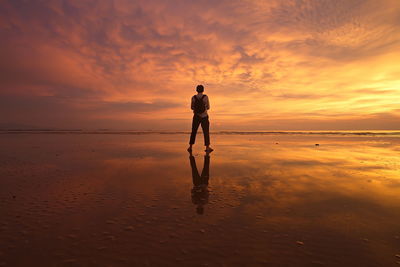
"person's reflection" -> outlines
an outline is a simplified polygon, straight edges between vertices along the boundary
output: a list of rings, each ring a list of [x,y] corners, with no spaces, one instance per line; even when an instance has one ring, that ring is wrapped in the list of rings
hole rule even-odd
[[[193,204],[197,205],[196,210],[198,214],[204,214],[204,205],[208,203],[209,191],[208,189],[209,173],[210,157],[208,151],[204,157],[204,163],[203,170],[200,176],[197,168],[195,159],[191,153],[189,158],[192,172],[193,186],[191,193],[192,200]]]

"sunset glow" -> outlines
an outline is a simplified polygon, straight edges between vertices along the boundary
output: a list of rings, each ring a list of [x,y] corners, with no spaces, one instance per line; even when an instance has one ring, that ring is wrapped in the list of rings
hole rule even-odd
[[[196,84],[203,84],[211,104],[211,130],[400,130],[400,66],[400,2],[396,0],[331,0],[217,1],[144,1],[134,0],[34,1],[4,0],[0,5],[0,128],[40,127],[51,128],[158,130],[189,130],[191,121],[190,98],[195,92]]]

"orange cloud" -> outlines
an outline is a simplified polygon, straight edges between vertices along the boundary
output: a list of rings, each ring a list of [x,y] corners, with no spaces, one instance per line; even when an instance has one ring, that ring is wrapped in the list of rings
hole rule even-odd
[[[340,1],[222,1],[198,1],[194,2],[174,1],[125,1],[121,0],[89,1],[10,1],[3,1],[0,7],[0,36],[3,41],[0,45],[0,87],[2,98],[13,102],[1,108],[6,116],[0,122],[15,122],[52,127],[107,128],[127,128],[131,124],[142,125],[148,129],[187,129],[190,122],[189,100],[197,83],[203,83],[211,100],[211,115],[214,129],[302,129],[306,126],[310,129],[398,129],[399,111],[397,107],[400,78],[397,63],[400,59],[400,35],[398,17],[400,7],[396,0]],[[21,105],[36,106],[43,102],[52,104],[25,112]]]

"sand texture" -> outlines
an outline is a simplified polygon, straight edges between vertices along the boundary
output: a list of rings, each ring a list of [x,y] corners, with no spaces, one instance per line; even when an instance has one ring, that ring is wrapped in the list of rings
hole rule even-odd
[[[2,134],[0,140],[0,266],[397,266],[400,259],[400,138],[387,136],[251,135],[212,135],[212,144],[215,150],[207,157],[203,151],[201,135],[191,158],[186,150],[188,134],[113,135],[97,134]]]

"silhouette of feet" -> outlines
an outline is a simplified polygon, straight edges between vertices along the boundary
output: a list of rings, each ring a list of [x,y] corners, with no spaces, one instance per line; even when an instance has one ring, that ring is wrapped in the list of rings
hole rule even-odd
[[[210,147],[207,147],[205,151],[206,152],[210,153],[214,150]]]

